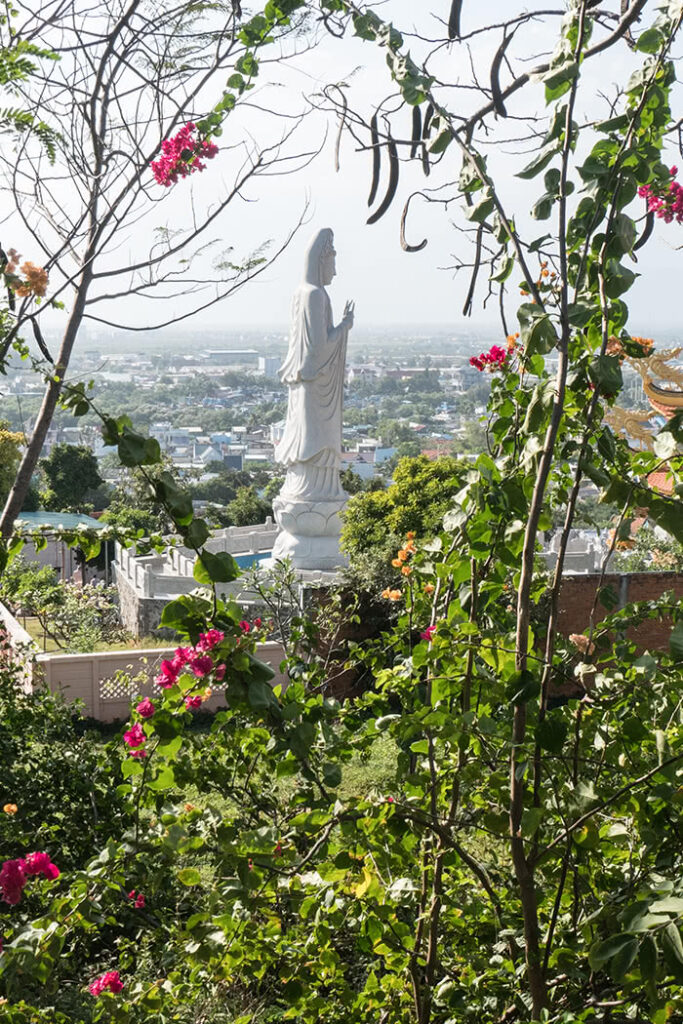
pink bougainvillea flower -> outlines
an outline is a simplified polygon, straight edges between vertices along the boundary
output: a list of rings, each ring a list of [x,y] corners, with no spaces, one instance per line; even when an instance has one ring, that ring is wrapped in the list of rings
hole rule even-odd
[[[135,723],[131,728],[131,729],[125,732],[123,737],[125,744],[131,748],[136,748],[142,746],[146,740],[146,736],[140,723]]]
[[[254,623],[253,624],[256,629],[260,628],[262,624],[262,619],[258,617],[254,619]]]
[[[393,797],[392,796],[388,796],[390,797],[387,797],[387,803],[392,804],[395,802]]]
[[[215,667],[214,672],[214,677],[218,682],[222,682],[225,676],[226,670],[226,664],[220,664]]]
[[[669,172],[672,179],[669,183],[656,182],[652,184],[641,186],[638,190],[638,194],[645,199],[648,212],[653,213],[668,224],[675,220],[679,224],[683,224],[683,186],[674,180],[679,169],[673,165]]]
[[[199,641],[196,646],[196,650],[204,652],[210,650],[222,642],[224,639],[225,633],[216,629],[211,629],[204,633],[200,634]]]
[[[48,879],[55,879],[59,877],[60,873],[59,869],[51,860],[48,854],[41,852],[29,853],[24,862],[24,870],[27,876],[33,876],[41,874]]]
[[[148,755],[147,751],[143,748],[139,748],[131,751],[131,757],[138,759],[145,759]]]
[[[155,706],[147,696],[136,706],[136,711],[145,719],[151,718],[155,712]]]
[[[25,868],[25,861],[21,858],[5,861],[0,869],[0,889],[2,892],[2,898],[8,905],[15,905],[20,902],[22,893],[27,879]]]
[[[146,902],[144,894],[140,893],[136,893],[135,889],[128,893],[128,898],[134,905],[135,909],[141,909],[145,907],[145,902]]]
[[[124,987],[118,971],[114,970],[109,970],[90,983],[89,988],[90,993],[96,997],[100,996],[104,991],[109,991],[113,993],[119,993]]]
[[[493,345],[488,352],[482,353],[478,356],[470,358],[469,363],[481,372],[485,369],[494,370],[502,368],[506,361],[508,356],[508,351],[497,345]]]
[[[213,659],[208,655],[199,655],[194,658],[191,664],[192,672],[196,677],[201,678],[213,670]]]
[[[176,135],[162,142],[160,159],[150,163],[156,182],[166,187],[176,183],[179,177],[183,178],[191,174],[205,169],[204,159],[212,159],[218,151],[217,145],[206,139],[195,139],[196,124],[188,122]]]
[[[195,649],[192,647],[178,647],[175,652],[174,657],[171,663],[175,674],[179,674],[182,668],[191,661],[195,654]]]
[[[52,880],[60,876],[59,868],[52,862],[48,854],[40,852],[35,852],[28,855],[25,859],[21,858],[5,861],[0,869],[0,889],[3,901],[13,906],[20,902],[23,890],[29,877],[41,874],[46,878]]]
[[[242,620],[239,624],[239,628],[245,633],[250,632],[251,627],[248,621]]]
[[[200,708],[202,701],[201,695],[195,695],[193,696],[187,696],[185,699],[185,706],[188,710]]]
[[[175,685],[180,668],[180,666],[176,667],[172,661],[164,660],[161,664],[161,669],[155,680],[158,685],[162,688],[168,689]]]
[[[424,631],[420,633],[421,638],[430,643],[438,625],[434,624],[427,627]]]

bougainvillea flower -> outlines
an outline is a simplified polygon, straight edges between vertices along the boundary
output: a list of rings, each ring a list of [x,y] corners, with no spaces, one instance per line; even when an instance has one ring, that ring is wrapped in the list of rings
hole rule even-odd
[[[142,746],[146,740],[146,736],[140,723],[135,723],[130,730],[126,731],[123,738],[126,745],[132,748],[136,748]]]
[[[118,971],[114,970],[109,970],[90,983],[89,990],[93,996],[98,997],[102,992],[107,991],[114,993],[120,992],[124,987]]]

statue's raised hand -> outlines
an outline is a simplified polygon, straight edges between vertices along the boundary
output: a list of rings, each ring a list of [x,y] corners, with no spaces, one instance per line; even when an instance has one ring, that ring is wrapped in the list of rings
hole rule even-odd
[[[354,317],[355,303],[352,301],[346,301],[343,313],[342,325],[347,329],[352,328],[354,323]]]

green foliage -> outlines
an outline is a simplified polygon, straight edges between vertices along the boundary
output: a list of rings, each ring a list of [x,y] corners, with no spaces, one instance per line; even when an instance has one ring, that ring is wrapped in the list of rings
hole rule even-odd
[[[354,563],[363,559],[371,552],[383,554],[386,559],[390,558],[408,531],[414,531],[420,538],[430,538],[440,530],[444,514],[452,507],[454,497],[461,488],[466,466],[456,458],[443,456],[431,461],[424,456],[400,459],[394,472],[393,483],[385,490],[356,493],[345,508],[342,544]]]
[[[404,52],[402,36],[378,14],[328,0],[322,10],[349,15],[356,34],[379,46],[407,105],[433,104],[437,148],[447,160],[456,147],[438,141],[445,133],[465,150],[464,184],[492,253],[491,282],[500,285],[513,258],[529,300],[518,311],[522,343],[492,369],[485,445],[471,462],[404,460],[387,492],[356,495],[349,506],[344,543],[364,567],[377,547],[402,545],[394,585],[377,598],[386,608],[381,636],[370,640],[358,601],[343,591],[310,617],[293,601],[286,636],[288,687],[272,687],[272,670],[260,662],[255,641],[266,633],[233,603],[217,599],[215,584],[235,578],[233,560],[206,551],[207,527],[168,472],[151,477],[159,451],[123,417],[106,419],[104,437],[148,482],[184,540],[195,549],[198,593],[182,595],[166,606],[162,622],[179,632],[183,646],[162,670],[153,716],[134,709],[112,772],[121,809],[109,832],[55,881],[37,881],[8,913],[0,975],[10,1024],[103,1020],[132,1024],[148,1020],[323,1024],[409,1021],[421,1024],[582,1024],[593,1021],[676,1020],[683,1015],[683,800],[683,712],[680,699],[683,613],[673,594],[627,606],[566,639],[556,628],[562,566],[552,581],[535,566],[538,538],[562,512],[571,527],[584,477],[594,481],[606,506],[620,508],[622,523],[646,506],[651,520],[680,540],[683,464],[676,420],[661,434],[655,453],[633,451],[603,423],[603,413],[623,388],[620,357],[633,346],[623,297],[632,285],[633,218],[627,211],[641,184],[663,180],[662,143],[671,125],[669,44],[683,20],[680,0],[670,0],[636,40],[637,69],[605,122],[580,128],[572,115],[593,28],[584,2],[569,5],[556,51],[539,79],[549,109],[545,135],[523,178],[548,170],[534,209],[550,222],[545,237],[528,244],[518,234],[486,165],[457,117],[432,100],[435,81]],[[301,5],[278,3],[244,22],[242,41],[256,49]],[[122,971],[124,991],[92,1000],[84,986],[110,968]],[[206,697],[206,687],[224,692],[225,708],[203,727],[188,711]],[[347,672],[363,680],[365,693],[340,705],[329,693]],[[655,654],[638,645],[645,626],[667,623],[668,646]],[[671,496],[651,491],[646,480],[665,457],[673,481]],[[358,785],[348,776],[365,763],[381,766],[372,784]],[[576,207],[566,204],[572,175],[580,175],[584,192]],[[560,281],[543,274],[551,260],[563,269]],[[146,906],[136,907],[129,894],[141,892]]]
[[[45,508],[57,511],[79,511],[91,493],[97,489],[103,482],[99,474],[97,461],[91,449],[84,445],[73,445],[65,443],[58,443],[53,446],[48,456],[40,460],[40,468],[45,477],[46,487],[41,496]]]

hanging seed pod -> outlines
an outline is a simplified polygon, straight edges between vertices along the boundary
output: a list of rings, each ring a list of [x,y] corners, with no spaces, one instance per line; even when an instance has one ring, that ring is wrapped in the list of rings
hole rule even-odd
[[[460,38],[460,20],[463,0],[453,0],[450,11],[448,26],[448,38],[452,40]]]
[[[500,70],[506,50],[514,34],[514,32],[504,38],[496,53],[491,66],[491,84],[492,100],[495,111],[501,117],[506,117],[507,115],[500,86]]]
[[[434,113],[434,105],[430,102],[427,107],[423,124],[422,135],[423,140],[426,140],[430,138],[431,124]]]
[[[416,245],[412,245],[407,242],[405,235],[405,229],[407,216],[410,203],[412,199],[415,195],[421,195],[420,191],[410,194],[406,202],[402,213],[400,225],[400,242],[404,251],[411,253],[421,251],[428,243],[427,237],[420,243]]]
[[[372,168],[372,177],[371,188],[367,203],[370,208],[376,197],[379,184],[380,168],[380,158],[381,160],[378,126],[378,115],[374,114],[370,122],[371,140],[373,161]]]
[[[463,309],[463,316],[470,316],[471,314],[475,289],[481,263],[482,244],[483,236],[483,225],[480,225],[477,231],[475,259],[469,289]]]
[[[634,252],[641,248],[647,242],[651,235],[654,227],[655,217],[654,212],[648,212],[646,216],[646,220],[644,228],[640,236],[633,246],[632,252]]]
[[[339,173],[340,167],[340,148],[343,130],[346,124],[346,119],[348,108],[348,102],[344,93],[340,90],[337,90],[340,92],[342,105],[342,112],[335,145],[335,156],[334,154],[335,171]]]
[[[422,146],[421,158],[424,175],[428,177],[430,173],[430,167],[429,154],[426,143],[429,138],[431,130],[431,124],[434,113],[434,107],[432,103],[429,103],[426,110],[423,124],[422,137],[425,141]]]
[[[410,156],[412,160],[417,154],[422,134],[422,120],[421,111],[419,106],[413,106],[412,111],[412,134]]]
[[[390,172],[389,175],[389,181],[386,193],[380,205],[377,209],[367,220],[366,224],[374,224],[385,214],[392,202],[397,191],[399,176],[399,163],[397,147],[395,141],[389,133],[387,145],[389,153]]]

